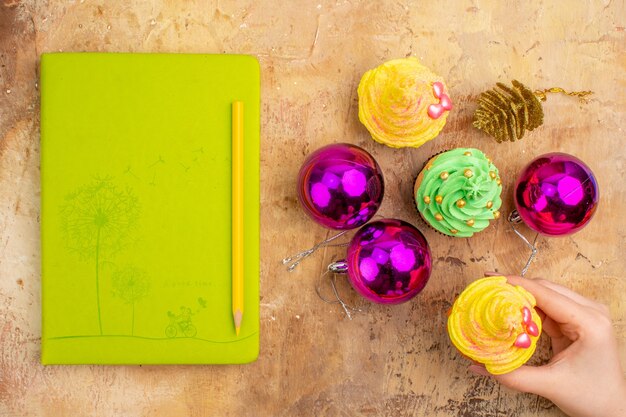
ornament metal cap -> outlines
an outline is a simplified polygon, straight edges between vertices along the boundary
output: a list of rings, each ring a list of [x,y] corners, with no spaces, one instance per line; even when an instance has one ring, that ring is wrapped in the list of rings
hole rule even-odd
[[[343,260],[341,261],[336,261],[332,263],[328,266],[328,270],[331,272],[335,273],[339,273],[343,274],[347,273],[348,269],[348,265],[347,261]]]

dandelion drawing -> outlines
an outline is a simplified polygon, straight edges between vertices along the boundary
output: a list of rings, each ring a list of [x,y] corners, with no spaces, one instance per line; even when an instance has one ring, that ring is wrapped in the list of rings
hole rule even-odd
[[[95,259],[95,284],[99,329],[102,336],[102,321],[100,311],[100,265],[102,256],[110,256],[121,249],[138,217],[139,206],[136,196],[128,189],[118,189],[109,178],[101,179],[97,178],[91,183],[80,188],[65,197],[65,201],[61,208],[61,226],[68,248],[76,252],[84,259]]]
[[[128,266],[114,270],[113,277],[112,276],[113,295],[118,297],[126,303],[132,305],[131,335],[134,335],[135,313],[135,303],[146,296],[149,290],[149,285],[148,280],[144,271],[134,266]]]

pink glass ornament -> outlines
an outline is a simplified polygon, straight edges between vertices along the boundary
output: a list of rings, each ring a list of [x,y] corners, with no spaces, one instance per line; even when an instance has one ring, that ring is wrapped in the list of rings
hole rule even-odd
[[[376,303],[385,304],[397,304],[408,301],[419,293],[425,286],[430,276],[432,263],[430,250],[427,241],[421,232],[413,226],[403,221],[394,219],[383,219],[368,224],[360,229],[352,239],[348,248],[346,261],[337,262],[328,267],[334,272],[347,272],[350,283],[357,292],[367,299]]]
[[[382,201],[384,192],[384,184],[382,172],[379,165],[371,155],[361,148],[350,144],[332,144],[317,150],[308,157],[300,169],[298,180],[298,197],[307,214],[320,224],[331,229],[344,230],[356,228],[364,224],[371,219],[378,209]]]
[[[593,173],[587,165],[574,156],[562,153],[550,153],[541,156],[530,162],[522,171],[517,181],[515,189],[515,204],[522,221],[532,229],[541,234],[551,236],[559,236],[574,233],[581,229],[591,220],[597,208],[599,196],[598,185]]]

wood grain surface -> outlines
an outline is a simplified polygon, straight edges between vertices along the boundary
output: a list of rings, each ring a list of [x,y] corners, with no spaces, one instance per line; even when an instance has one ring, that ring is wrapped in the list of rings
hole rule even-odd
[[[625,147],[624,142],[626,6],[624,1],[462,1],[439,2],[377,1],[256,1],[0,0],[0,416],[331,416],[560,416],[560,412],[548,401],[532,395],[515,393],[467,371],[468,363],[451,347],[445,332],[446,313],[456,293],[487,271],[519,272],[528,253],[502,217],[494,226],[470,239],[453,239],[438,234],[421,225],[412,205],[412,181],[426,159],[435,152],[459,146],[479,147],[489,154],[500,169],[504,183],[504,214],[512,210],[512,188],[518,172],[533,157],[555,150],[576,154],[596,172],[602,194],[598,213],[586,229],[568,238],[539,238],[540,254],[529,274],[544,276],[609,305],[619,340],[622,364],[626,364]],[[245,366],[40,366],[39,112],[38,65],[40,53],[51,51],[95,51],[239,53],[257,55],[262,68],[262,174],[261,355],[256,363]],[[391,308],[361,302],[340,276],[339,289],[348,301],[366,310],[348,321],[337,306],[324,303],[317,297],[314,286],[330,261],[342,257],[344,248],[332,248],[317,254],[292,273],[286,272],[279,259],[328,237],[330,233],[307,218],[296,202],[296,174],[306,154],[319,147],[339,140],[358,144],[374,154],[384,170],[387,191],[380,215],[408,220],[422,228],[434,252],[434,272],[427,288],[412,302]],[[455,106],[440,137],[418,149],[394,150],[375,143],[358,121],[356,89],[361,74],[387,59],[414,55],[446,79]],[[470,125],[477,95],[497,82],[515,78],[534,88],[590,89],[596,93],[586,105],[566,96],[550,96],[545,106],[545,124],[517,143],[497,144]],[[545,336],[534,359],[537,364],[550,357]]]

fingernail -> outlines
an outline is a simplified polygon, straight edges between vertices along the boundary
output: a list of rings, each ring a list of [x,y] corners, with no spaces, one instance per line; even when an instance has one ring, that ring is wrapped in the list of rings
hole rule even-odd
[[[469,371],[475,374],[484,376],[488,376],[490,375],[488,371],[481,365],[470,365],[468,368]]]
[[[498,276],[503,275],[497,272],[489,271],[486,272],[484,272],[484,275],[487,276]]]

